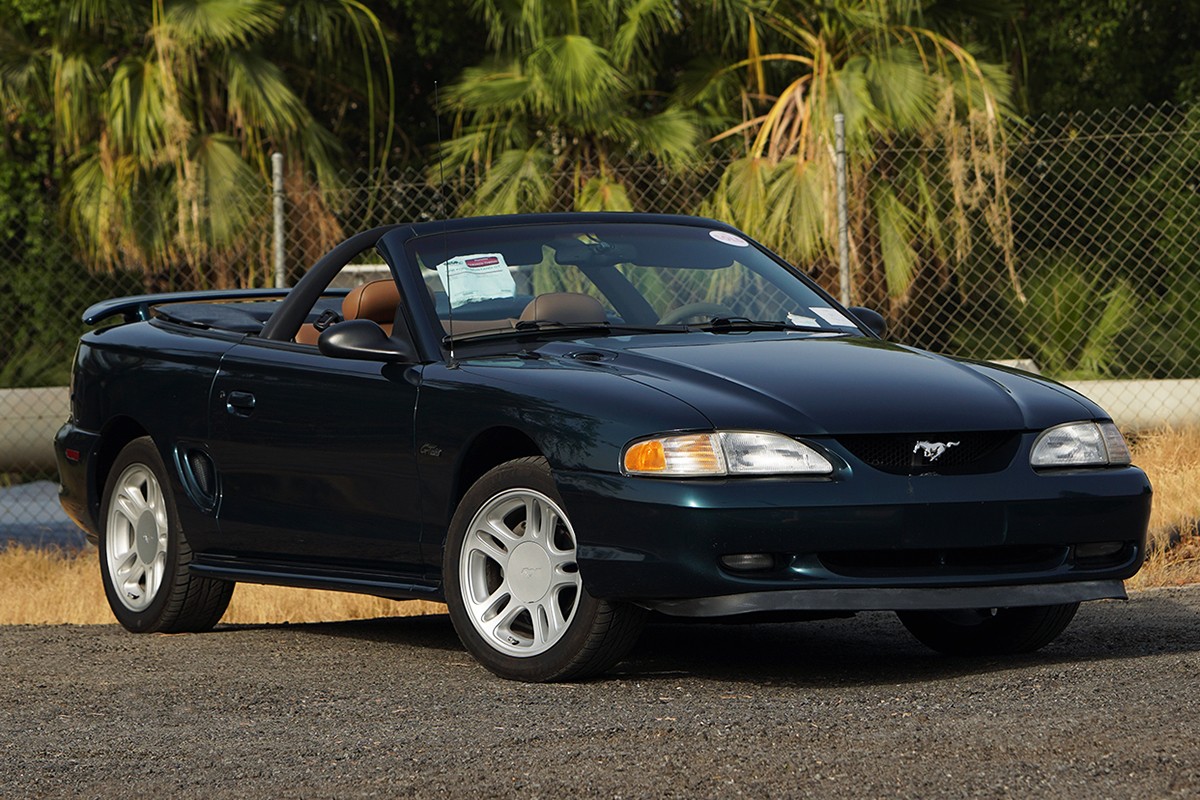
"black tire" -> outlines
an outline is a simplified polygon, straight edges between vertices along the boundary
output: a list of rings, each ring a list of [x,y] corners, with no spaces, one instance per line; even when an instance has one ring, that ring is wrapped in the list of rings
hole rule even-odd
[[[506,462],[485,474],[465,493],[450,524],[442,563],[446,598],[453,624],[464,646],[481,664],[500,677],[527,682],[578,680],[601,673],[619,662],[636,642],[647,614],[633,605],[594,598],[586,591],[574,560],[576,542],[545,458],[529,457]],[[527,524],[532,508],[540,521],[533,531]],[[480,597],[495,598],[485,611]],[[484,530],[484,519],[499,520]],[[548,532],[540,530],[547,520],[553,521]]]
[[[106,481],[101,505],[99,546],[101,575],[108,603],[120,625],[133,632],[196,632],[211,629],[223,616],[232,595],[235,583],[192,575],[188,569],[193,553],[181,528],[167,470],[151,438],[143,437],[130,442],[119,452]]]
[[[927,646],[941,653],[960,656],[1001,655],[1031,652],[1043,647],[1057,637],[1071,621],[1079,606],[1079,602],[1057,605],[1006,608],[929,611],[897,611],[901,621],[914,637]]]

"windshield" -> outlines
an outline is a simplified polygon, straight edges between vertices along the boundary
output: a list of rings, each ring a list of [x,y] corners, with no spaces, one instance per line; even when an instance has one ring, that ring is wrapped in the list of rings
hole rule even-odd
[[[594,223],[579,227],[568,224],[547,224],[493,228],[421,236],[408,242],[409,255],[419,266],[445,330],[455,338],[483,334],[564,326],[673,331],[717,319],[764,321],[794,327],[844,333],[858,330],[842,311],[746,239],[724,230],[659,223]]]

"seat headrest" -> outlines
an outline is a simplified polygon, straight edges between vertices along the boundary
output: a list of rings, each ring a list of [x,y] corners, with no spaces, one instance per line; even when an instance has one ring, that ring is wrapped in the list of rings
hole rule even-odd
[[[525,307],[520,316],[521,321],[534,320],[557,322],[566,324],[579,323],[597,323],[606,321],[605,310],[599,301],[587,295],[576,293],[548,293],[537,296]]]
[[[342,304],[342,315],[345,320],[364,319],[380,323],[393,323],[400,301],[400,296],[398,288],[393,280],[381,279],[358,286],[345,297]]]

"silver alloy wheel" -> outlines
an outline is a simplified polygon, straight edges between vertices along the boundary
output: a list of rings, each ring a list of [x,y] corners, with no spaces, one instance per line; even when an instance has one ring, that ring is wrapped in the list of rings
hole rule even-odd
[[[168,519],[166,503],[160,485],[150,468],[139,462],[128,466],[117,479],[110,499],[105,536],[105,554],[108,570],[117,596],[125,607],[135,612],[145,610],[156,597],[164,575],[168,541]]]
[[[576,538],[565,513],[549,497],[532,489],[520,488],[503,491],[485,502],[470,521],[459,557],[459,581],[467,615],[475,629],[492,648],[509,655],[520,657],[536,656],[554,646],[566,634],[578,606],[582,585],[576,561]]]

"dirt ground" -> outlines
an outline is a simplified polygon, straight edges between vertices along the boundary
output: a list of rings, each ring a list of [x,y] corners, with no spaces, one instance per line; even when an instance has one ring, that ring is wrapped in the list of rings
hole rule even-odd
[[[1,627],[0,645],[0,798],[160,796],[201,797],[871,797],[1194,797],[1200,794],[1200,588],[1141,591],[1130,602],[1087,603],[1061,638],[1038,654],[1008,659],[951,660],[926,651],[889,614],[871,613],[852,620],[757,626],[665,625],[649,627],[634,655],[604,679],[575,685],[525,685],[498,680],[467,658],[445,616],[302,625],[227,627],[199,635],[132,635],[114,626]]]

